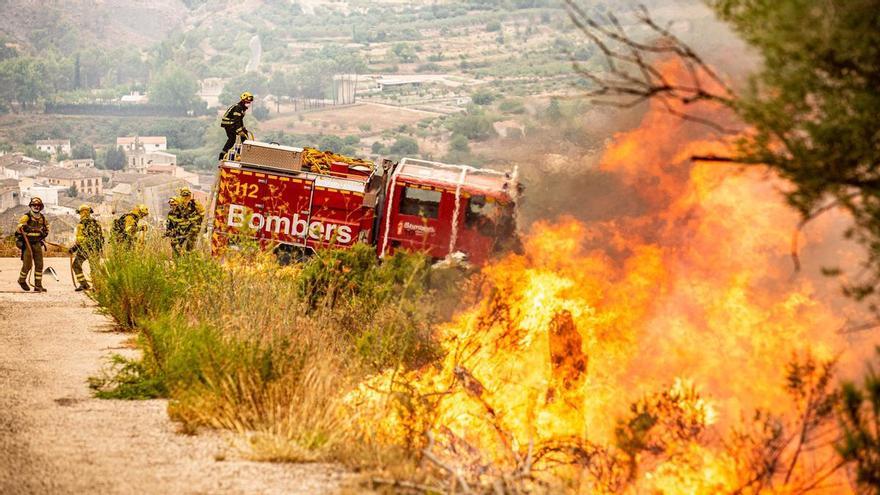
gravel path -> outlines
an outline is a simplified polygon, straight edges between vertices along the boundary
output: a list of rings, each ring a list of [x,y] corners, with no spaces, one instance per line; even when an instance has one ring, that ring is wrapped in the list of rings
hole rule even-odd
[[[125,345],[130,336],[113,332],[109,321],[96,313],[94,304],[85,296],[72,290],[67,259],[47,259],[47,266],[54,266],[62,281],[46,280],[47,294],[22,293],[15,282],[20,265],[18,258],[0,258],[0,494],[94,493],[109,494],[145,493],[178,494],[215,493],[312,494],[335,493],[346,478],[338,467],[319,464],[268,464],[242,460],[227,436],[212,432],[195,436],[179,435],[166,413],[166,401],[121,401],[92,399],[86,379],[99,371],[109,354],[131,352]]]

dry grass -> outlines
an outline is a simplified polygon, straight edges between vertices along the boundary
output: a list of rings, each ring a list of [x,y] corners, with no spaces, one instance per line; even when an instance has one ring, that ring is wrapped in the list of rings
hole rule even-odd
[[[324,252],[305,264],[281,268],[268,256],[242,254],[222,262],[198,252],[171,261],[164,245],[151,240],[133,250],[111,249],[94,276],[95,300],[123,326],[137,330],[142,359],[135,361],[118,358],[104,376],[94,379],[91,385],[104,397],[127,398],[170,397],[169,412],[185,432],[195,433],[199,428],[216,428],[240,432],[240,444],[250,458],[263,461],[296,462],[335,460],[362,467],[381,465],[392,458],[398,463],[406,453],[371,443],[362,434],[357,410],[345,404],[346,394],[369,375],[381,370],[420,366],[438,357],[431,329],[443,305],[440,295],[456,285],[456,277],[436,272],[423,256],[400,254],[379,265],[371,248]],[[439,282],[443,291],[429,288]]]

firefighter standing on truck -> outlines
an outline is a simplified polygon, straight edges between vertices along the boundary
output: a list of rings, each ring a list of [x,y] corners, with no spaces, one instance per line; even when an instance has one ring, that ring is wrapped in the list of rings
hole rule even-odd
[[[95,259],[99,256],[103,248],[104,236],[100,224],[90,215],[94,212],[90,206],[83,204],[77,209],[80,216],[80,222],[76,225],[75,236],[76,242],[70,249],[70,253],[74,255],[72,267],[77,285],[76,291],[82,291],[90,288],[83,272],[83,262],[88,261],[92,264]]]
[[[27,283],[27,276],[33,266],[34,272],[34,291],[39,292],[47,291],[42,287],[44,241],[48,234],[48,224],[46,218],[41,212],[44,207],[42,200],[38,197],[33,197],[28,204],[30,210],[20,218],[16,234],[16,244],[22,251],[21,258],[23,262],[19,276],[18,283],[25,292],[31,290]]]
[[[183,186],[178,192],[179,196],[169,201],[171,207],[167,219],[165,236],[171,238],[171,245],[174,255],[178,256],[183,252],[191,251],[195,244],[204,216],[204,207],[193,198],[190,189]]]
[[[136,206],[129,212],[122,215],[115,220],[113,226],[113,237],[116,242],[131,248],[138,232],[143,232],[147,230],[147,225],[139,225],[139,221],[149,214],[149,210],[146,206],[141,204]]]
[[[221,126],[226,130],[227,140],[219,156],[220,161],[224,159],[227,153],[234,145],[238,136],[241,136],[243,141],[248,135],[248,131],[244,126],[244,117],[246,112],[253,102],[254,98],[251,93],[246,91],[240,95],[240,101],[236,104],[229,107],[223,116],[221,122]]]

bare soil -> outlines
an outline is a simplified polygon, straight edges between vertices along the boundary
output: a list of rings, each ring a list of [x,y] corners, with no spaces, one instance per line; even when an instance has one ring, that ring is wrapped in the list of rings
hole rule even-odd
[[[23,293],[16,283],[20,262],[17,258],[0,258],[0,494],[88,493],[117,494],[139,493],[174,494],[232,493],[237,494],[309,494],[336,493],[348,477],[339,466],[323,464],[276,464],[247,461],[235,446],[233,436],[211,431],[194,436],[181,435],[166,414],[167,400],[121,401],[93,399],[87,384],[88,377],[97,374],[111,353],[134,353],[128,344],[132,335],[115,332],[111,321],[97,313],[94,303],[83,294],[74,292],[66,258],[48,258],[46,265],[55,267],[61,280],[45,279],[47,294]]]

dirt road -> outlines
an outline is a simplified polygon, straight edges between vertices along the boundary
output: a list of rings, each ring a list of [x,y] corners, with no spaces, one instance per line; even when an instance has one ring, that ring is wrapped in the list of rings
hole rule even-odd
[[[344,478],[338,467],[316,464],[306,465],[258,463],[243,460],[230,439],[217,432],[190,436],[176,433],[176,426],[167,418],[165,401],[114,401],[91,398],[86,379],[99,371],[109,354],[131,352],[124,344],[130,336],[114,332],[110,321],[96,313],[94,304],[83,294],[74,292],[66,259],[49,259],[47,265],[55,267],[62,281],[46,280],[47,294],[22,293],[16,283],[20,262],[13,258],[0,258],[0,494],[94,493],[111,494],[140,493],[168,494],[173,493],[272,493],[317,494],[335,492]]]

